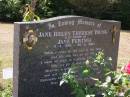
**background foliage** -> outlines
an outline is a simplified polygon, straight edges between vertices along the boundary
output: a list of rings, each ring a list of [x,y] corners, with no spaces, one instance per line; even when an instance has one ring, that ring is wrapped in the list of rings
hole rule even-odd
[[[77,15],[91,17],[101,19],[107,19],[118,20],[122,22],[122,27],[126,29],[130,29],[130,0],[38,0],[38,1],[36,5],[36,11],[35,9],[36,14],[38,14],[42,19],[45,18],[57,16],[64,15]],[[22,19],[22,17],[24,6],[26,3],[30,3],[32,1],[30,0],[0,0],[0,20],[5,21],[21,21]]]

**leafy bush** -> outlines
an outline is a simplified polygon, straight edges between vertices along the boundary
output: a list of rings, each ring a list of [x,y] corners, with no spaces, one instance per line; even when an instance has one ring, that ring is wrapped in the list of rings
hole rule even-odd
[[[21,7],[20,2],[19,0],[0,0],[0,20],[5,21],[14,21],[15,20],[16,21],[20,19],[21,19],[21,15],[20,10]]]
[[[71,5],[67,2],[65,1],[67,0],[39,0],[37,3],[36,9],[38,10],[36,10],[37,14],[38,14],[43,18],[52,17],[62,15],[68,15],[66,14],[70,15],[71,13],[71,7],[68,5]]]

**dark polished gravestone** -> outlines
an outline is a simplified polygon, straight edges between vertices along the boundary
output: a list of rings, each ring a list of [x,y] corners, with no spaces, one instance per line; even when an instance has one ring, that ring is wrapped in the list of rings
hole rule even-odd
[[[63,72],[67,72],[68,68],[73,64],[77,64],[82,65],[85,61],[89,56],[97,51],[104,50],[106,56],[111,56],[113,60],[112,62],[113,64],[111,67],[112,70],[116,69],[119,42],[120,30],[120,22],[114,21],[110,21],[94,19],[85,17],[77,16],[59,16],[61,17],[56,17],[36,22],[16,22],[14,28],[15,33],[14,34],[14,96],[12,97],[73,97],[70,90],[68,86],[65,85],[61,87],[59,85]]]

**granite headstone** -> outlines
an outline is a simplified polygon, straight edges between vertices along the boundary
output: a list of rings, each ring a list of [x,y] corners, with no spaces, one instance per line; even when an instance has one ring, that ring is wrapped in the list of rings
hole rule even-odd
[[[86,17],[76,16],[59,16],[61,17],[56,17],[43,20],[35,22],[16,22],[14,28],[14,72],[14,90],[13,97],[74,97],[71,95],[71,91],[68,86],[66,86],[60,87],[59,85],[63,72],[66,72],[71,65],[72,64],[83,64],[88,57],[92,54],[93,54],[97,51],[104,50],[106,56],[111,56],[113,60],[112,61],[113,64],[111,68],[112,70],[116,69],[119,42],[120,30],[120,22],[115,21],[103,20],[94,19]]]

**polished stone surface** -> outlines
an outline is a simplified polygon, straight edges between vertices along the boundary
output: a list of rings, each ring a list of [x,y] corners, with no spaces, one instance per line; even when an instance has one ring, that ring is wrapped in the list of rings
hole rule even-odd
[[[106,56],[111,56],[113,60],[112,61],[113,65],[109,66],[113,70],[115,70],[117,65],[117,61],[119,41],[120,31],[120,22],[114,21],[106,21],[95,19],[85,17],[75,16],[60,16],[62,17],[57,17],[43,20],[38,22],[19,22],[15,23],[14,44],[14,97],[73,97],[69,88],[67,85],[65,85],[61,87],[59,85],[63,72],[67,72],[68,68],[73,64],[81,65],[81,64],[85,63],[86,59],[91,55],[98,51],[103,50]],[[95,68],[95,72],[97,72],[96,70]]]

